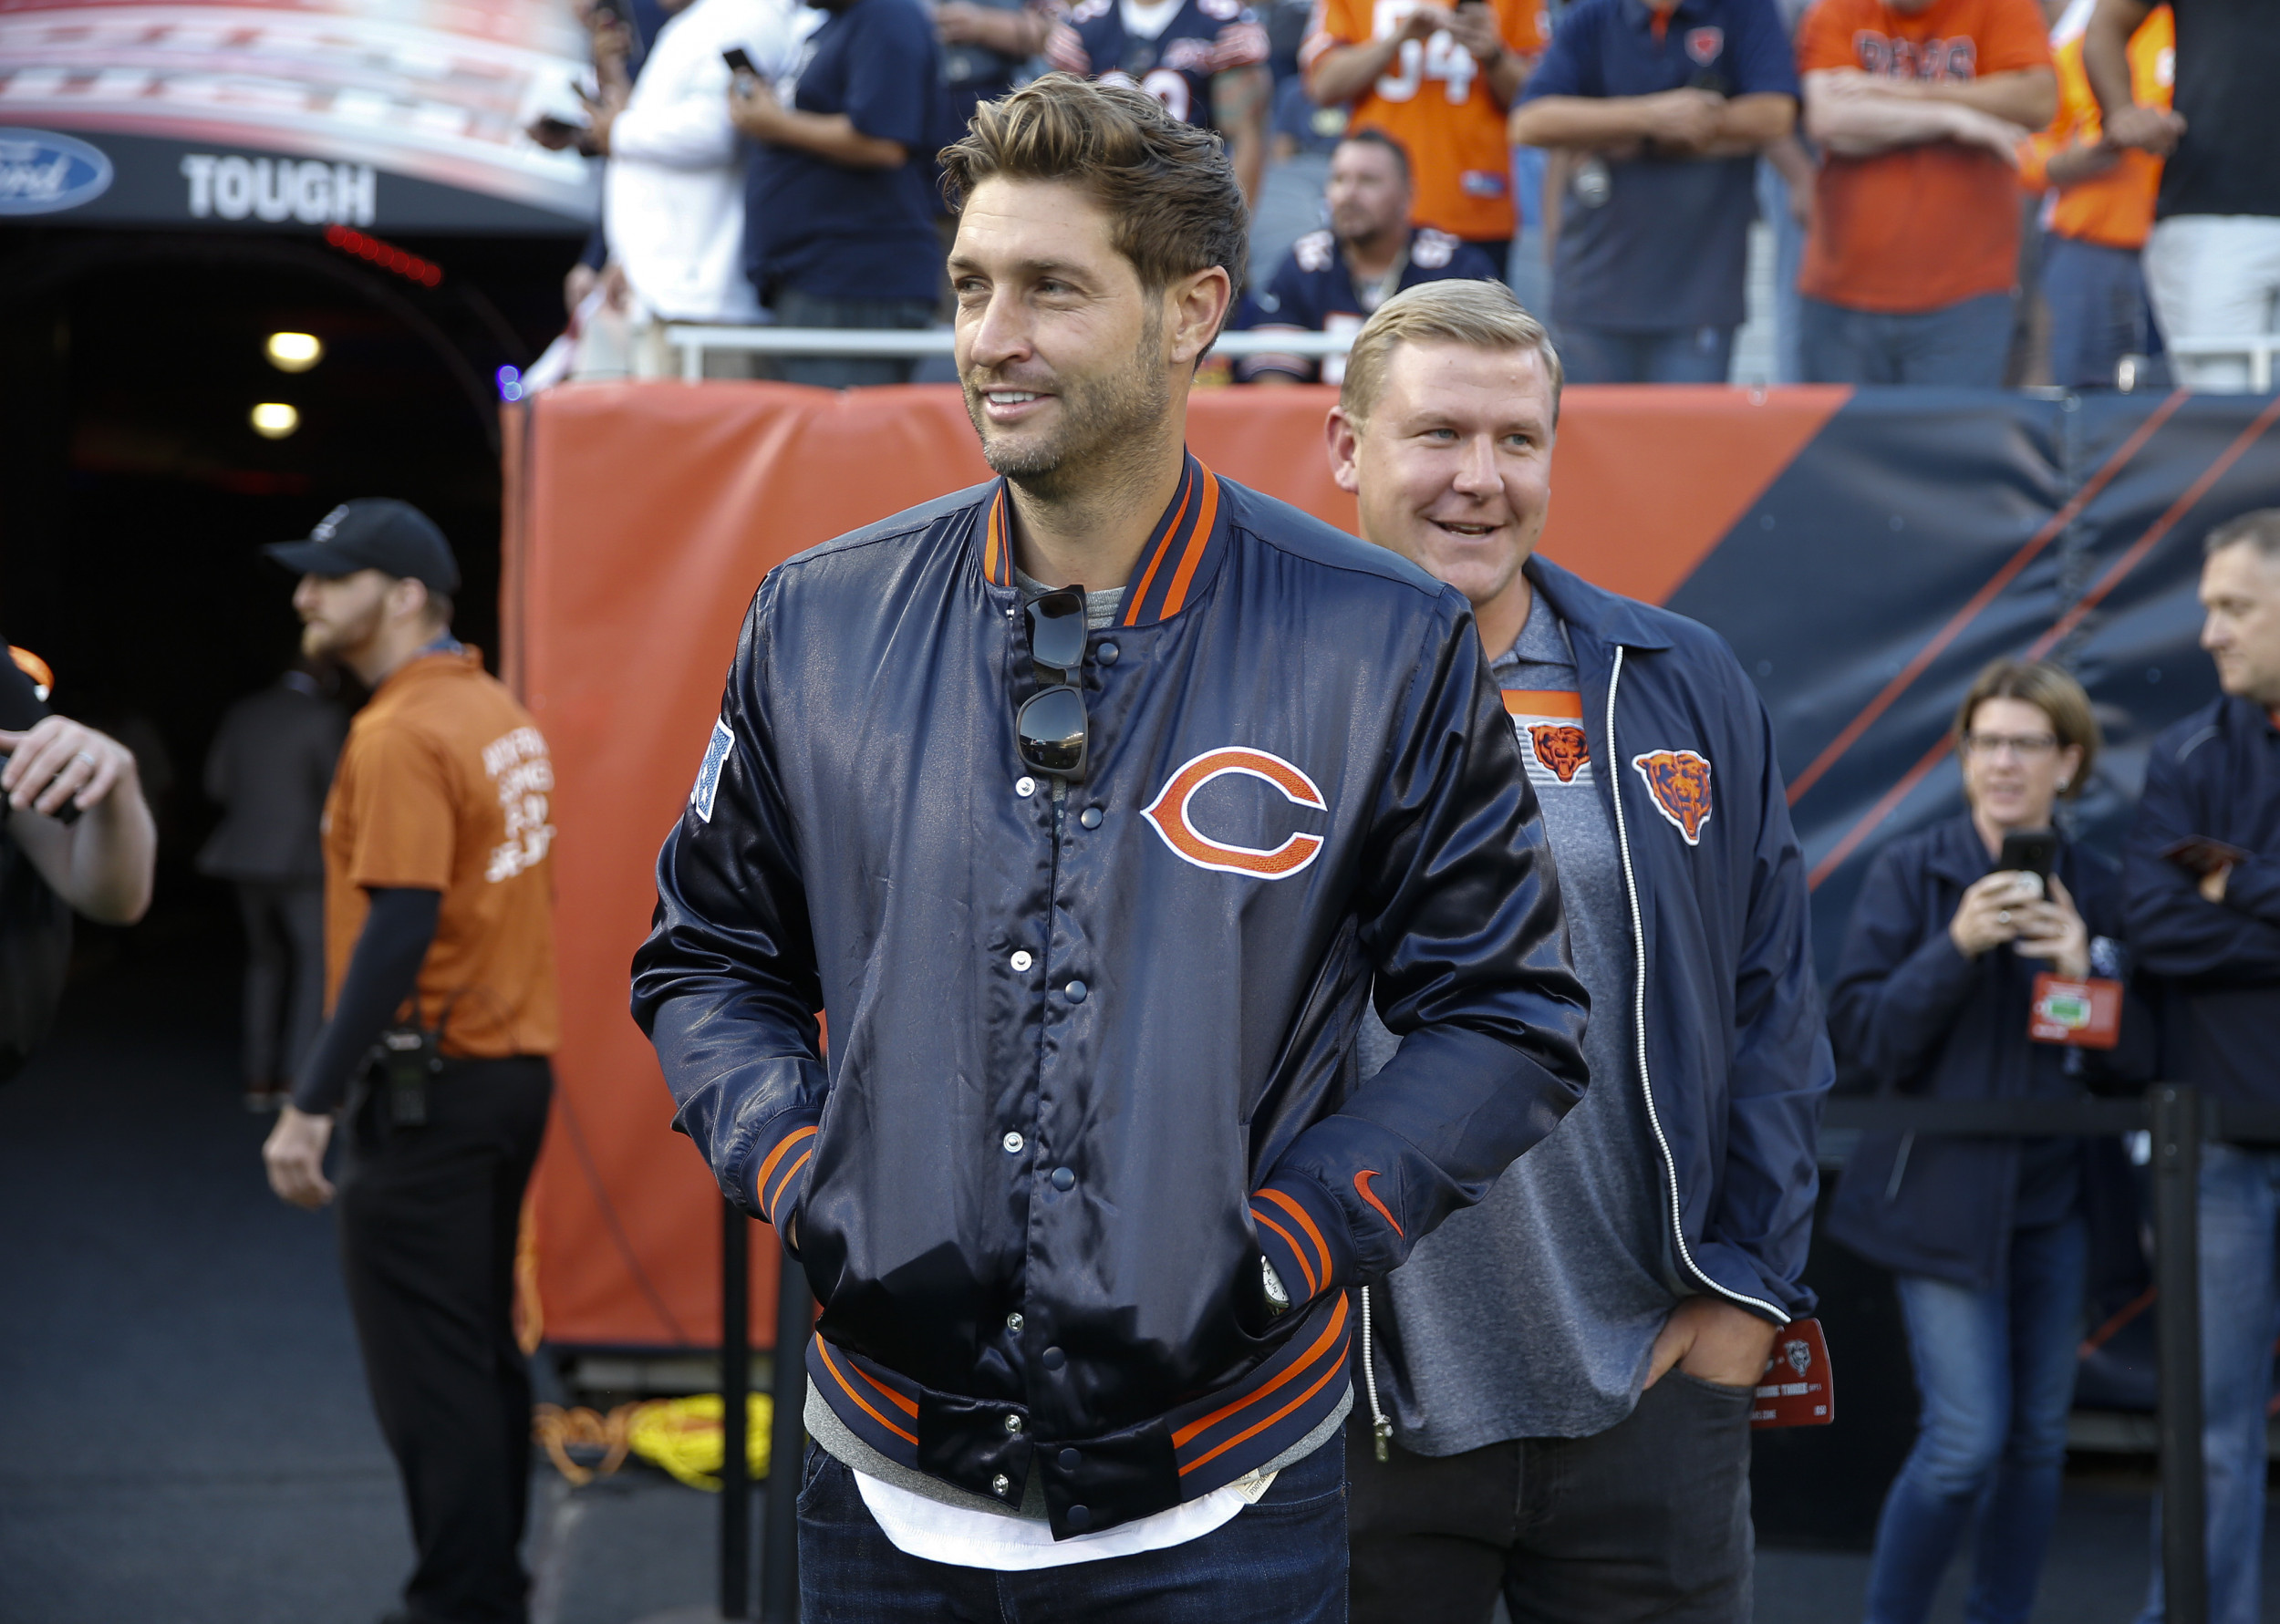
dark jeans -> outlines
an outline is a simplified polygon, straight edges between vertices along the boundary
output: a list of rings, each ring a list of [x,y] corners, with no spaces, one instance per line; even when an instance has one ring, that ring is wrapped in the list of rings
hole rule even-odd
[[[1518,1440],[1437,1459],[1393,1447],[1387,1464],[1374,1459],[1364,1407],[1357,1404],[1350,1423],[1352,1603],[1354,1624],[1485,1624],[1501,1591],[1515,1624],[1619,1624],[1650,1619],[1674,1624],[1747,1624],[1752,1613],[1753,1532],[1749,1515],[1750,1389],[1717,1386],[1674,1371],[1644,1392],[1631,1417],[1594,1437]]]
[[[1726,384],[1729,377],[1733,329],[1715,326],[1634,331],[1562,324],[1559,332],[1559,349],[1567,382],[1585,384]]]
[[[1992,294],[1921,313],[1891,314],[1855,310],[1804,296],[1799,299],[1800,354],[1806,382],[1863,386],[1914,385],[1994,388],[2003,385],[2013,322],[2012,297],[2006,294]]]
[[[2055,385],[2071,389],[2116,388],[2119,361],[2125,356],[2150,354],[2150,312],[2138,252],[2069,239],[2053,233],[2046,238],[2041,286],[2051,317],[2051,377]]]
[[[769,305],[778,324],[788,327],[873,330],[926,329],[933,323],[936,305],[932,299],[872,299],[815,295],[789,289],[778,289]],[[836,388],[907,383],[918,363],[916,359],[840,357],[771,357],[766,374],[776,380]]]
[[[376,1414],[403,1483],[418,1559],[403,1597],[412,1618],[460,1624],[523,1624],[529,1582],[519,1559],[530,1475],[531,1383],[511,1325],[515,1252],[522,1200],[544,1129],[553,1081],[545,1058],[449,1061],[428,1089],[428,1122],[409,1129],[384,1122],[386,1090],[360,1091],[350,1112],[337,1199],[344,1273]]]
[[[1028,1572],[1001,1572],[936,1563],[907,1555],[892,1545],[865,1505],[853,1472],[811,1442],[807,1446],[798,1502],[802,1624],[1223,1624],[1235,1620],[1274,1620],[1278,1624],[1340,1624],[1346,1617],[1345,1465],[1342,1441],[1335,1436],[1311,1456],[1281,1471],[1263,1498],[1207,1536],[1161,1550]]]
[[[319,1026],[324,992],[323,889],[321,882],[241,881],[234,884],[247,944],[247,963],[244,993],[243,1069],[249,1091],[288,1090]]]
[[[2087,1226],[2077,1218],[2013,1234],[2005,1288],[1984,1292],[1921,1276],[1900,1275],[1897,1285],[1922,1405],[1918,1438],[1890,1490],[1880,1519],[1869,1584],[1864,1624],[1916,1624],[1927,1618],[1947,1567],[1974,1526],[1973,1582],[1966,1612],[1973,1624],[2026,1624],[2057,1515],[2085,1290]]]

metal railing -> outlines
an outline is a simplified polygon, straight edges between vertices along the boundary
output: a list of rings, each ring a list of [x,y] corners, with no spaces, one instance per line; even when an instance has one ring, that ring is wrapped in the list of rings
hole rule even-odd
[[[2249,393],[2266,394],[2274,391],[2275,355],[2280,355],[2280,334],[2220,337],[2185,337],[2165,340],[2165,348],[2171,356],[2191,360],[2244,358],[2249,363]]]
[[[708,353],[736,353],[764,356],[914,359],[950,357],[956,335],[948,328],[877,330],[668,324],[664,329],[665,347],[679,356],[680,375],[685,382],[701,381]],[[1345,355],[1352,335],[1277,331],[1223,332],[1213,346],[1212,354],[1238,357],[1268,353],[1313,358]]]

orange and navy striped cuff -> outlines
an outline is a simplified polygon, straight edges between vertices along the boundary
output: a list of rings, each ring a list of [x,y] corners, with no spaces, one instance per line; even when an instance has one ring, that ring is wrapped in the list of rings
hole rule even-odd
[[[1352,1246],[1345,1217],[1338,1205],[1309,1179],[1285,1174],[1271,1179],[1251,1196],[1249,1205],[1259,1245],[1289,1293],[1294,1308],[1306,1304],[1351,1278],[1353,1271]]]
[[[751,1184],[751,1209],[781,1232],[804,1189],[819,1130],[820,1112],[789,1112],[770,1124],[769,1148],[762,1153],[754,1148],[758,1162]]]

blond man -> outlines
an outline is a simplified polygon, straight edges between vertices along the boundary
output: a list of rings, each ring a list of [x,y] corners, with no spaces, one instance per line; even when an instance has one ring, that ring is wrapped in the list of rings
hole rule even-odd
[[[1409,289],[1383,305],[1358,335],[1326,433],[1337,482],[1358,498],[1363,535],[1465,593],[1541,806],[1558,865],[1573,960],[1592,1000],[1584,1051],[1594,1080],[1582,1103],[1478,1204],[1428,1236],[1371,1299],[1350,1465],[1353,1618],[1486,1620],[1501,1591],[1517,1623],[1657,1619],[1738,1624],[1750,1617],[1751,1535],[1747,1506],[1749,1399],[1782,1325],[1813,1308],[1800,1278],[1816,1187],[1815,1123],[1833,1073],[1809,958],[1806,889],[1764,708],[1724,643],[1696,623],[1599,589],[1535,553],[1548,515],[1562,370],[1546,332],[1499,284],[1443,282]],[[1386,1033],[1364,1024],[1363,1074],[1389,1050]]]

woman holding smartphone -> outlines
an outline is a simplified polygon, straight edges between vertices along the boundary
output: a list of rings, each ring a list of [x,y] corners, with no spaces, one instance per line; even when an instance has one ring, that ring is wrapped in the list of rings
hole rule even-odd
[[[2027,1619],[2056,1514],[2085,1293],[2084,1142],[2076,1138],[1974,1139],[1868,1133],[1839,1180],[1829,1231],[1844,1245],[1894,1271],[1922,1404],[1918,1437],[1881,1510],[1867,1599],[1868,1624],[1911,1624],[1926,1617],[1948,1563],[1975,1524],[1975,1559],[1968,1616],[1977,1624]],[[2080,793],[2101,743],[2085,690],[2055,665],[2004,660],[1981,672],[1954,720],[1967,812],[1884,849],[1855,905],[1830,1002],[1830,1028],[1840,1060],[1873,1076],[1879,1091],[1954,1099],[2067,1098],[2081,1093],[2086,1050],[2029,1040],[2034,980],[2044,971],[2069,980],[2117,973],[2118,871],[2053,832],[2054,802]],[[2046,876],[1999,862],[2007,842],[2015,859],[2047,868]]]

